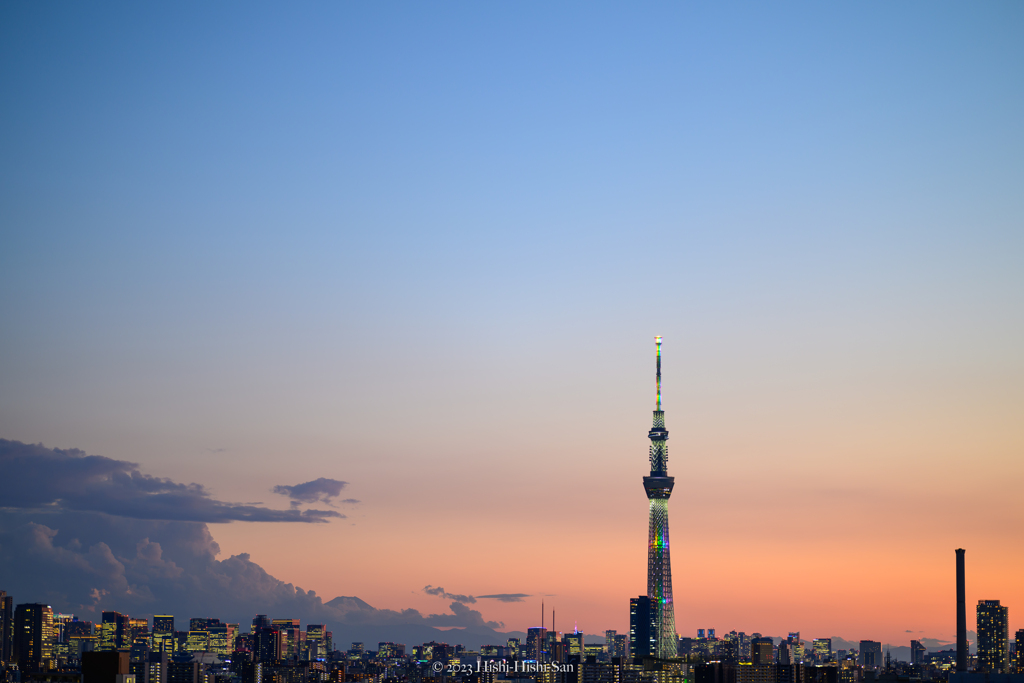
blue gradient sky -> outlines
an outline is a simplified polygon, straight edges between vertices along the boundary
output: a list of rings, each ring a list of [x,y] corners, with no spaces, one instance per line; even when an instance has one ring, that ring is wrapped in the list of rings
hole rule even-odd
[[[469,593],[558,593],[590,632],[626,626],[625,600],[644,588],[646,430],[653,401],[653,339],[664,334],[671,469],[683,481],[672,501],[673,539],[703,560],[676,560],[677,584],[704,587],[679,598],[679,627],[785,631],[879,638],[918,628],[951,638],[950,605],[924,606],[951,581],[952,548],[965,544],[979,576],[1021,615],[1024,591],[1004,573],[1024,562],[1020,543],[1024,388],[1024,7],[1019,3],[646,3],[257,4],[5,4],[0,7],[0,436],[139,462],[152,474],[205,483],[223,499],[274,503],[270,487],[326,476],[348,481],[361,506],[327,530],[234,524],[213,527],[225,552],[248,552],[274,574],[326,594],[358,595],[379,607],[419,605],[425,583]],[[420,537],[425,529],[446,529],[474,544],[496,530],[544,549],[546,565],[492,560],[498,544],[398,568],[401,550],[379,540],[395,530]],[[815,599],[784,603],[736,589],[753,554],[770,582],[799,574],[809,596],[842,586],[852,603],[886,597],[894,612],[821,615]],[[850,557],[865,552],[907,552],[906,581],[850,567]],[[284,549],[294,537],[322,545],[323,562],[292,566]],[[377,566],[338,569],[343,546],[381,558]],[[487,616],[524,629],[533,618],[500,604]],[[608,557],[625,558],[597,580]]]

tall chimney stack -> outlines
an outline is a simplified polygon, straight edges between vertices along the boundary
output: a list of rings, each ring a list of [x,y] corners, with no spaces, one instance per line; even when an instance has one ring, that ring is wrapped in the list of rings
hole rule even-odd
[[[968,649],[965,586],[965,549],[956,549],[957,603],[957,653],[956,672],[967,672]]]

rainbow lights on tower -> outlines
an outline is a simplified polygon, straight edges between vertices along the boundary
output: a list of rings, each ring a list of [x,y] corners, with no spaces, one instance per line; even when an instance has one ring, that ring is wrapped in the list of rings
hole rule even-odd
[[[653,418],[653,425],[648,435],[651,441],[650,452],[651,473],[643,480],[649,503],[648,587],[647,593],[653,613],[652,620],[656,633],[654,638],[655,656],[662,659],[677,657],[677,638],[673,603],[669,541],[668,500],[674,486],[674,478],[668,476],[667,463],[668,459],[667,450],[668,431],[665,427],[664,412],[661,408],[661,337],[656,335],[656,407]]]

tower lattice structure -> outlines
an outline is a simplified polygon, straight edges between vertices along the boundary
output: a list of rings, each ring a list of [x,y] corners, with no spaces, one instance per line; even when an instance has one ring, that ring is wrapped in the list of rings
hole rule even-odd
[[[651,441],[650,452],[651,473],[643,480],[649,503],[648,585],[647,590],[652,612],[652,620],[656,630],[654,655],[659,658],[672,658],[677,656],[677,637],[674,614],[669,539],[668,500],[674,487],[674,478],[668,475],[667,431],[661,404],[661,336],[656,336],[657,357],[656,364],[656,408],[653,415],[653,425],[648,435]]]

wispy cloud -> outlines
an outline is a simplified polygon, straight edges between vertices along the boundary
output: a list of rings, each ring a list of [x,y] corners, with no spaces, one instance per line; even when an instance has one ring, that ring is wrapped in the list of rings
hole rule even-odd
[[[524,598],[531,597],[529,594],[515,593],[498,593],[500,594],[483,595],[475,596],[480,599],[495,599],[500,601],[509,603],[512,602],[522,602]]]
[[[433,587],[430,585],[426,585],[423,590],[426,594],[434,595],[463,604],[471,604],[476,602],[476,598],[469,595],[453,594],[446,592],[443,587]]]

